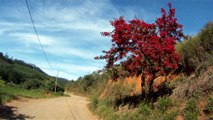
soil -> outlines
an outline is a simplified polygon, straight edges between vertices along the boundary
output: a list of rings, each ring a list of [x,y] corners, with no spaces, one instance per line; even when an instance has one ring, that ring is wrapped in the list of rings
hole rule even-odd
[[[4,111],[5,112],[0,112],[0,119],[23,119],[52,120],[98,120],[98,117],[93,115],[89,110],[88,107],[89,100],[88,102],[87,98],[74,95],[69,96],[71,97],[62,97],[46,99],[29,99],[23,98],[19,100],[15,100],[5,104],[6,105],[1,106],[0,110]]]

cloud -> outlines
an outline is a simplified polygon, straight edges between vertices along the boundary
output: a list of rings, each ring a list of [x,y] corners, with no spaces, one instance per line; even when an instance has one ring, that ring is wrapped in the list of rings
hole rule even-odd
[[[24,42],[24,43],[29,45],[30,44],[38,44],[39,41],[38,40],[36,35],[31,33],[10,33],[12,34],[8,34],[10,35],[17,38],[18,39],[22,41],[20,42]],[[56,38],[55,38],[48,36],[43,35],[39,35],[39,38],[42,44],[45,45],[51,45],[56,44],[55,42],[57,41]]]
[[[57,62],[59,63],[54,63],[53,62],[54,66],[58,66],[58,69],[65,70],[70,73],[79,74],[76,72],[81,72],[86,73],[95,71],[101,69],[96,66],[88,65],[77,64],[79,65],[75,64],[67,63],[63,63]]]
[[[82,64],[77,64],[61,62],[52,62],[51,64],[53,65],[53,69],[51,69],[48,65],[44,63],[39,61],[31,60],[32,61],[45,72],[51,75],[55,76],[57,73],[58,70],[60,73],[60,77],[68,78],[70,81],[71,79],[75,80],[79,77],[83,75],[91,73],[95,71],[100,70],[100,66],[99,68],[98,64],[92,64],[88,65]],[[55,68],[57,69],[54,69]]]
[[[86,49],[83,50],[83,49],[72,48],[63,46],[57,46],[50,48],[46,48],[47,53],[48,53],[59,56],[65,56],[74,57],[72,56],[77,57],[79,57],[83,59],[94,59],[95,55],[96,56],[98,55],[92,51],[90,51]]]
[[[63,38],[55,38],[50,36],[44,35],[39,35],[40,40],[42,44],[44,47],[45,51],[49,54],[51,54],[57,56],[76,56],[83,59],[92,59],[96,56],[99,54],[95,52],[94,51],[83,48],[75,48],[75,46],[70,46],[67,44],[66,43],[68,41]],[[11,33],[10,35],[17,38],[18,39],[28,47],[35,46],[35,45],[40,47],[39,44],[38,40],[35,34],[29,33]],[[24,50],[18,49],[17,53],[18,52],[22,52],[26,50]],[[66,41],[64,44],[64,42],[62,42],[63,40]],[[32,53],[32,49],[31,52],[29,53]]]
[[[26,29],[30,27],[31,26],[25,23],[18,23],[10,22],[3,20],[1,20],[0,23],[0,27],[1,27],[0,31],[0,35],[2,35],[8,32],[22,30],[28,30]]]

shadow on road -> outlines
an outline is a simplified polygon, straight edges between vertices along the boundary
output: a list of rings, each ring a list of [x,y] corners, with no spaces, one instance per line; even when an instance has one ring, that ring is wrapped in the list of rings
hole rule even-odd
[[[31,116],[23,114],[18,114],[17,115],[16,110],[18,108],[4,105],[0,105],[0,119],[15,119],[13,120],[17,119],[22,120],[28,119],[32,119],[36,116]]]

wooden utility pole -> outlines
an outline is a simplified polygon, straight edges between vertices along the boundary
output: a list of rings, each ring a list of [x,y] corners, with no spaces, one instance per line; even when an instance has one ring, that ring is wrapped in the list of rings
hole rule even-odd
[[[55,82],[55,94],[57,91],[57,82],[59,71],[57,71],[57,76]]]

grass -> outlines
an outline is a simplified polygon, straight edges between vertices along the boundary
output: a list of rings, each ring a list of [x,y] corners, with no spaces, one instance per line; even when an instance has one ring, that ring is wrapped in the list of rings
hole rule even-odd
[[[0,104],[4,103],[5,102],[10,101],[19,97],[34,98],[47,98],[61,96],[64,94],[62,93],[46,94],[45,90],[40,89],[28,90],[18,87],[10,86],[5,85],[4,82],[3,83],[1,79],[0,82]]]
[[[100,117],[100,119],[109,120],[157,120],[155,119],[162,120],[175,120],[178,114],[178,109],[170,109],[170,106],[172,106],[172,101],[167,97],[160,98],[157,102],[157,106],[153,108],[150,104],[151,103],[144,102],[142,101],[139,105],[139,106],[133,109],[129,109],[116,111],[113,107],[113,105],[111,105],[106,101],[108,100],[101,100],[95,97],[91,99],[90,108],[90,109]]]
[[[2,101],[3,102],[9,101],[18,97],[18,96],[22,97],[33,98],[41,98],[45,97],[44,91],[42,90],[27,90],[20,88],[16,88],[8,86],[1,86],[0,89],[0,98]]]
[[[92,97],[90,101],[91,101],[91,104],[89,106],[92,111],[94,111],[98,106],[98,102],[99,102],[97,97],[93,96],[95,97]]]
[[[205,107],[204,112],[207,114],[213,113],[213,96],[209,98]]]
[[[166,97],[162,97],[160,98],[159,98],[157,103],[157,107],[161,112],[165,112],[168,108],[168,107],[172,105],[172,103],[170,99],[171,98]]]
[[[199,110],[198,112],[197,105],[197,100],[195,99],[190,99],[187,103],[184,109],[183,113],[184,117],[188,120],[197,120],[198,118]]]

